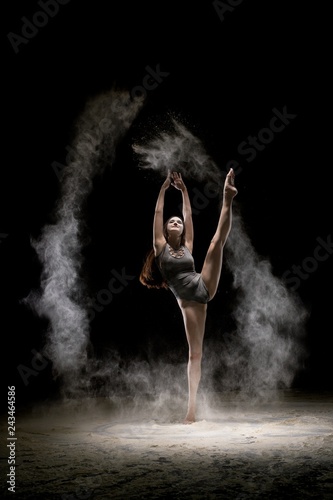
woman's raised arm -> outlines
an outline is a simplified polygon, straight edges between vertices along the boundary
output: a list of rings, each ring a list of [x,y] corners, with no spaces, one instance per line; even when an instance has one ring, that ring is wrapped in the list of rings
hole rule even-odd
[[[193,247],[194,232],[193,228],[192,213],[191,205],[187,189],[185,184],[180,173],[174,172],[172,175],[172,185],[177,189],[181,190],[182,194],[182,210],[184,222],[186,233],[186,246],[192,253]]]
[[[164,206],[165,192],[169,187],[171,183],[171,174],[169,170],[167,177],[161,187],[159,193],[156,204],[155,209],[153,224],[153,245],[155,256],[157,256],[161,251],[165,243],[165,238],[163,232],[163,214]]]

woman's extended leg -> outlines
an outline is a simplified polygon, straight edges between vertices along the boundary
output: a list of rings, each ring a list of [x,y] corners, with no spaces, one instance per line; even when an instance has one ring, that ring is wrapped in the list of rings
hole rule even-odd
[[[234,197],[237,193],[237,190],[234,186],[234,174],[232,168],[227,175],[224,187],[224,195],[222,207],[216,231],[212,239],[204,261],[201,273],[208,290],[211,299],[213,298],[217,290],[222,268],[223,249],[229,235],[232,223],[232,202]]]
[[[185,330],[189,348],[189,353],[187,373],[188,379],[188,405],[187,412],[184,423],[189,424],[195,421],[196,400],[198,388],[201,376],[201,370],[202,350],[205,327],[207,305],[196,302],[192,302],[182,301],[181,306],[181,310],[183,315]]]

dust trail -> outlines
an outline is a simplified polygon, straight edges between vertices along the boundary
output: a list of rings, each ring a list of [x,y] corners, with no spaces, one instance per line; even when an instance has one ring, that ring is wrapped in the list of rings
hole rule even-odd
[[[183,124],[172,118],[171,123],[173,130],[170,132],[166,131],[162,132],[156,137],[144,144],[136,142],[133,146],[133,150],[138,156],[140,168],[153,170],[165,178],[170,168],[176,170],[186,177],[200,182],[207,181],[220,185],[221,183],[221,172],[215,162],[207,153],[200,139],[193,135]]]
[[[49,320],[45,349],[45,354],[52,361],[55,376],[62,379],[64,391],[68,394],[73,394],[87,383],[86,373],[87,351],[89,344],[88,298],[84,281],[81,275],[83,261],[81,250],[84,243],[84,204],[92,190],[94,176],[102,174],[106,166],[112,165],[115,157],[118,142],[127,132],[143,104],[142,100],[132,100],[127,92],[117,91],[112,89],[90,100],[76,123],[76,135],[71,148],[71,159],[62,176],[60,195],[52,215],[54,222],[43,227],[39,238],[30,241],[37,253],[42,266],[39,290],[33,290],[23,301],[36,311],[38,315]]]
[[[269,259],[263,259],[257,253],[246,233],[236,197],[234,204],[234,212],[232,229],[225,250],[225,263],[229,268],[233,276],[233,285],[237,291],[237,298],[232,308],[237,332],[219,332],[216,342],[205,347],[205,358],[209,359],[209,373],[215,380],[215,388],[235,390],[243,397],[247,395],[254,399],[273,394],[277,389],[289,387],[301,365],[304,354],[302,343],[305,325],[308,314],[300,300],[288,290],[282,280],[273,274]],[[216,193],[222,193],[218,186],[222,185],[225,174],[207,154],[201,141],[182,125],[173,120],[174,132],[164,132],[152,140],[141,145],[136,143],[133,148],[140,159],[139,167],[151,170],[165,176],[169,167],[180,171],[185,179],[192,179],[204,183],[214,181],[217,185]],[[223,374],[216,378],[217,372]],[[207,389],[210,383],[206,382]]]
[[[233,275],[233,285],[237,292],[233,310],[233,316],[237,330],[227,335],[222,334],[221,343],[220,376],[214,381],[219,389],[236,391],[241,399],[249,399],[276,398],[278,389],[285,389],[290,387],[306,356],[303,340],[308,312],[297,295],[289,291],[282,279],[273,274],[271,263],[268,258],[263,258],[257,254],[245,230],[239,209],[236,204],[233,216],[233,227],[226,245],[225,254],[225,261]],[[215,347],[211,353],[214,357]]]
[[[157,418],[163,422],[178,421],[182,418],[186,410],[187,397],[186,359],[181,362],[170,362],[160,356],[148,356],[144,360],[140,354],[127,359],[115,349],[111,350],[101,359],[94,358],[90,363],[90,370],[92,374],[89,394],[97,400],[106,399],[116,407],[119,415],[128,416],[132,413],[135,418],[152,419]]]

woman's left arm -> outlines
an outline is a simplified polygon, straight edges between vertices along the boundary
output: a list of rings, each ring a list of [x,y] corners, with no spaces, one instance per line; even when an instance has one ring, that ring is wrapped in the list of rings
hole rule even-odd
[[[182,194],[182,210],[185,228],[186,234],[186,245],[192,254],[193,246],[194,232],[193,228],[192,213],[191,205],[188,192],[185,184],[180,173],[174,172],[172,175],[172,185],[177,189],[181,190]]]

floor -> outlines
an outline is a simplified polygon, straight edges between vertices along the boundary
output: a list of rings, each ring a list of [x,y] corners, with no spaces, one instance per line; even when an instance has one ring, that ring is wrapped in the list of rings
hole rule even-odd
[[[105,398],[54,401],[35,404],[16,414],[16,441],[2,440],[1,464],[3,479],[9,472],[8,458],[15,457],[15,495],[8,490],[9,483],[3,480],[1,497],[20,499],[99,499],[158,499],[167,498],[200,500],[219,499],[237,500],[256,499],[333,500],[333,394],[325,392],[313,394],[302,391],[279,392],[270,402],[257,402],[241,401],[232,394],[213,394],[200,400],[197,423],[183,425],[177,404],[166,406],[155,401],[118,401]],[[2,435],[7,433],[6,419],[2,419]],[[12,456],[8,446],[7,442],[12,443]]]

